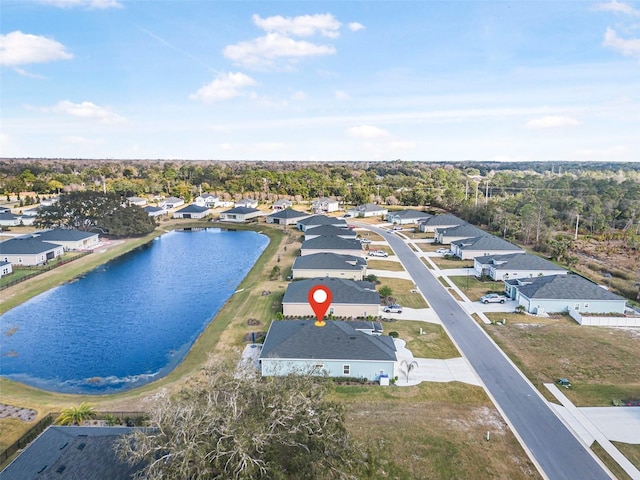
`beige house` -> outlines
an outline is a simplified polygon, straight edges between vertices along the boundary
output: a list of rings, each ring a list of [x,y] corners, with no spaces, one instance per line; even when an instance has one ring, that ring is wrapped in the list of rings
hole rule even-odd
[[[326,277],[347,279],[357,281],[363,280],[366,275],[367,263],[365,259],[359,256],[349,255],[341,255],[327,252],[297,257],[294,262],[292,269],[292,277],[294,280],[307,278],[319,278]]]
[[[29,236],[30,237],[19,237],[10,239],[0,243],[0,260],[6,262],[16,265],[32,266],[45,264],[49,261],[62,256],[64,253],[64,247]]]
[[[72,250],[89,250],[94,248],[100,244],[99,234],[95,232],[86,232],[74,229],[61,229],[57,229],[45,230],[34,233],[33,236],[43,241],[63,246],[65,251]]]

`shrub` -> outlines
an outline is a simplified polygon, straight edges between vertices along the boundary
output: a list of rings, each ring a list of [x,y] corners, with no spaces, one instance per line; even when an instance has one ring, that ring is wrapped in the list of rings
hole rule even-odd
[[[390,331],[388,335],[393,338],[399,338],[399,333],[396,331]]]

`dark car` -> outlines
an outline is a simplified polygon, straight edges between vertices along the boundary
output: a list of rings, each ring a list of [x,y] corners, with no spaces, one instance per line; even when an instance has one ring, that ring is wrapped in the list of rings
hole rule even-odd
[[[557,383],[561,386],[567,389],[568,389],[572,386],[571,385],[570,381],[566,378],[561,378],[557,380]]]

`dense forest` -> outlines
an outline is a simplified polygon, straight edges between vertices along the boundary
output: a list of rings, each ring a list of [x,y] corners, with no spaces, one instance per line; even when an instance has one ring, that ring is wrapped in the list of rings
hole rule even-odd
[[[406,162],[402,161],[345,163],[277,162],[70,160],[59,159],[0,159],[0,188],[7,200],[21,192],[35,192],[36,196],[50,195],[65,191],[91,190],[104,191],[125,197],[136,196],[177,196],[189,201],[202,192],[209,192],[226,199],[237,199],[244,196],[254,197],[267,204],[279,198],[288,198],[299,204],[321,196],[335,197],[346,205],[373,202],[400,208],[407,206],[449,211],[496,234],[524,245],[570,265],[578,263],[577,233],[583,244],[591,239],[605,243],[613,255],[613,241],[617,253],[629,261],[616,267],[632,270],[637,263],[640,244],[640,163],[489,163],[471,162],[447,163]],[[38,200],[22,195],[21,205],[27,205]]]

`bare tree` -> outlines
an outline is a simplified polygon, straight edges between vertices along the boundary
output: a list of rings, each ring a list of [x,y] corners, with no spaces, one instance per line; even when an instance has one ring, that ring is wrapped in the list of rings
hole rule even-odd
[[[133,464],[143,461],[147,464],[136,478],[170,479],[180,478],[217,479],[346,479],[367,478],[362,474],[366,457],[361,448],[351,440],[345,426],[342,406],[325,398],[330,385],[327,379],[303,375],[263,378],[234,375],[233,368],[212,367],[203,371],[203,375],[174,397],[160,396],[149,414],[151,427],[137,432],[120,440],[117,448],[120,457]]]

